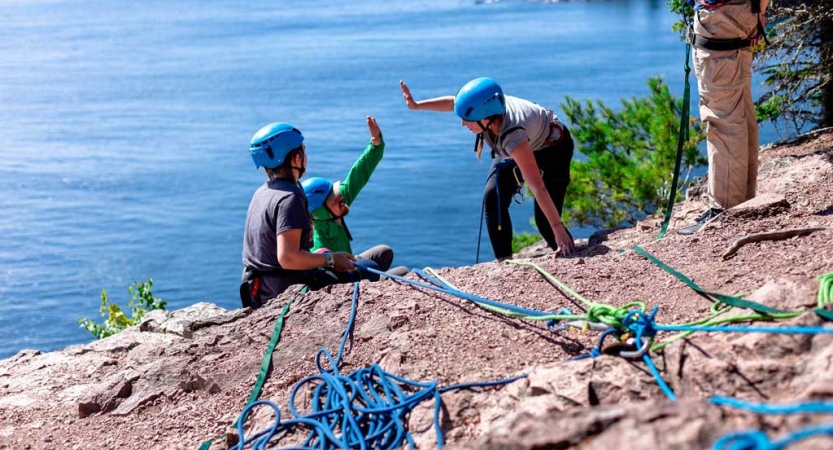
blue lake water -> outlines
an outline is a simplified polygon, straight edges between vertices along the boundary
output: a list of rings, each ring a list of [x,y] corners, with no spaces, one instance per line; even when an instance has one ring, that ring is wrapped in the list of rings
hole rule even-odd
[[[661,0],[635,0],[551,3],[518,1],[426,0],[415,2],[310,0],[298,1],[233,1],[9,0],[0,3],[0,329],[0,359],[25,348],[52,350],[92,339],[75,321],[80,317],[97,318],[101,288],[124,305],[131,281],[154,278],[154,293],[175,309],[206,300],[231,309],[237,306],[243,225],[250,196],[265,178],[252,164],[246,149],[251,135],[266,122],[289,121],[305,132],[311,175],[341,179],[369,140],[363,117],[376,116],[387,141],[386,156],[353,207],[349,221],[357,252],[381,242],[394,247],[399,265],[438,267],[469,265],[475,261],[482,189],[489,163],[478,163],[471,151],[473,137],[453,115],[406,110],[397,83],[406,80],[417,98],[454,94],[467,80],[484,75],[497,79],[509,94],[532,100],[558,111],[565,95],[616,104],[620,98],[646,94],[646,78],[662,74],[678,97],[682,92],[684,46],[669,28],[676,19]],[[516,231],[530,231],[531,202],[512,208]],[[484,232],[481,260],[493,257]],[[775,140],[772,130],[763,130],[762,142]],[[592,230],[574,230],[578,238]]]

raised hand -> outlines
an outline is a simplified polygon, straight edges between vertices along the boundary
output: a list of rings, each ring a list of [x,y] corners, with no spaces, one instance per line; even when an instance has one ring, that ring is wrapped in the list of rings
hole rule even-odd
[[[413,98],[411,93],[408,87],[405,82],[400,80],[400,86],[406,104],[409,109],[417,109],[417,105]]]
[[[381,142],[381,131],[379,127],[375,118],[371,116],[367,116],[366,119],[371,138],[372,145],[379,145]]]

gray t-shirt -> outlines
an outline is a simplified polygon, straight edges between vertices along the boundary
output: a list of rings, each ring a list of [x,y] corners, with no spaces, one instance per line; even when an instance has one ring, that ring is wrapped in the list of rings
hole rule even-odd
[[[292,229],[301,229],[301,249],[308,250],[312,247],[312,223],[307,207],[307,200],[302,189],[297,185],[283,179],[276,179],[265,183],[254,194],[250,203],[245,226],[242,259],[245,266],[258,271],[265,272],[277,270],[281,268],[277,258],[277,235]]]
[[[500,131],[498,135],[497,143],[493,142],[489,133],[484,133],[484,140],[493,150],[496,158],[510,157],[513,150],[524,141],[528,141],[532,150],[537,151],[544,147],[545,140],[553,142],[559,140],[561,132],[559,128],[549,126],[553,121],[560,123],[559,119],[555,116],[552,111],[530,101],[506,95],[506,109]]]

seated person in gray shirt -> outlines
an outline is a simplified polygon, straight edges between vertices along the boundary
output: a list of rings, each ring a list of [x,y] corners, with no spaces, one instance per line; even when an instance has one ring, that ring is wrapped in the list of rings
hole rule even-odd
[[[306,284],[313,291],[329,284],[358,281],[354,266],[355,257],[348,252],[327,252],[316,254],[309,251],[313,245],[312,232],[312,221],[308,211],[307,199],[298,183],[306,170],[307,158],[301,132],[288,123],[277,122],[263,127],[253,136],[250,146],[250,154],[256,166],[264,168],[269,180],[255,192],[249,206],[244,232],[243,253],[244,272],[240,290],[242,306],[257,308],[295,284]]]

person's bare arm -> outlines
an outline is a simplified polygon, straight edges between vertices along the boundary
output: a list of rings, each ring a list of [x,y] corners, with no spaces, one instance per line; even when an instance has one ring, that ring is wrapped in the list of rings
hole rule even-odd
[[[277,259],[282,268],[290,270],[306,270],[326,266],[327,258],[323,253],[319,254],[311,253],[300,248],[300,242],[302,231],[301,229],[290,229],[277,235]],[[355,270],[355,256],[345,252],[333,252],[334,264],[334,269],[338,271],[348,271]]]
[[[400,87],[402,91],[404,99],[408,108],[415,110],[426,110],[444,112],[450,112],[454,110],[454,96],[444,96],[418,101],[414,100],[409,88],[404,81],[400,81]]]
[[[512,158],[517,164],[535,198],[537,204],[545,215],[554,234],[558,247],[557,254],[567,256],[573,251],[574,245],[562,222],[559,214],[549,193],[546,189],[533,152],[529,145],[528,141],[524,141],[513,150],[511,154]],[[540,227],[545,226],[545,224],[536,224]]]

